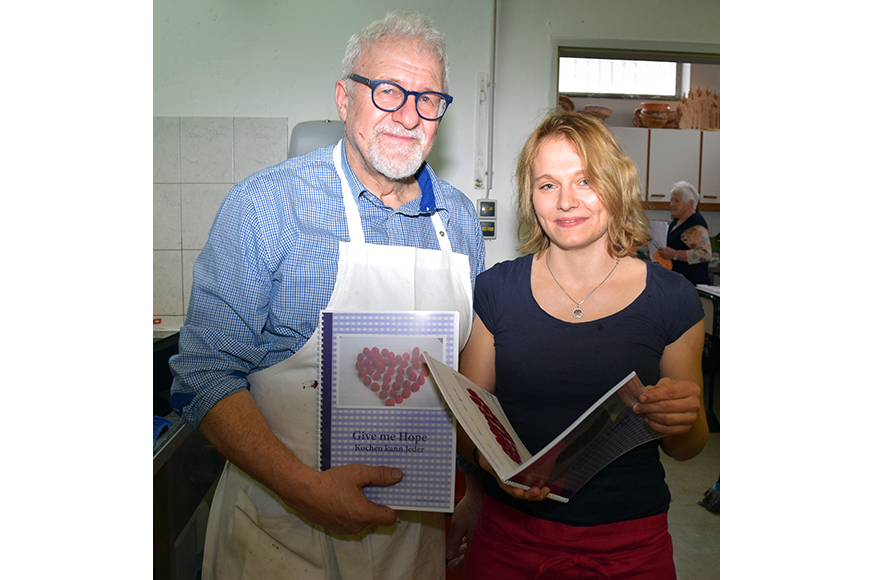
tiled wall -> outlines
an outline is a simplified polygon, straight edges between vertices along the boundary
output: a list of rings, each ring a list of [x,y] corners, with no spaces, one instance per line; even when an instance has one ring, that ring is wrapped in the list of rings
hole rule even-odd
[[[287,157],[288,145],[287,118],[201,117],[154,117],[153,122],[153,146],[154,150],[153,201],[153,330],[179,329],[183,323],[190,293],[193,264],[204,245],[219,205],[231,187],[252,173],[280,162]]]

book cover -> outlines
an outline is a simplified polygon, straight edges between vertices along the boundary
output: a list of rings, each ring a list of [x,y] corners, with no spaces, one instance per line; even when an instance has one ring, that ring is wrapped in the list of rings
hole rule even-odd
[[[347,312],[325,311],[321,315],[321,392],[319,452],[321,471],[354,462],[401,468],[405,474],[403,480],[392,487],[366,487],[364,493],[371,501],[394,508],[424,511],[453,512],[454,500],[456,438],[454,418],[424,365],[424,353],[449,368],[457,368],[458,316],[457,312],[413,311],[383,312]]]
[[[534,486],[551,488],[548,498],[565,503],[601,469],[628,451],[644,443],[663,436],[646,425],[642,417],[631,411],[640,394],[646,390],[635,373],[631,373],[611,389],[557,437],[534,456],[529,452],[512,427],[496,396],[480,388],[464,376],[436,360],[425,357],[433,377],[459,423],[470,437],[504,483],[527,489]]]

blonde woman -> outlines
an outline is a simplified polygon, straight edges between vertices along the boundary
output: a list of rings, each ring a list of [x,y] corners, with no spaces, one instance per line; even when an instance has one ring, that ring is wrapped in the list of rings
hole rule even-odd
[[[675,572],[666,518],[670,497],[659,455],[660,450],[681,461],[698,455],[707,441],[708,429],[701,401],[701,357],[704,334],[702,305],[694,289],[683,276],[635,258],[636,250],[649,240],[634,167],[601,121],[579,114],[551,113],[530,136],[519,157],[516,176],[519,198],[520,238],[523,257],[499,264],[478,276],[474,296],[475,317],[471,337],[460,359],[460,371],[483,388],[496,394],[525,445],[534,455],[632,370],[649,389],[634,410],[665,437],[633,449],[602,470],[566,504],[544,499],[549,488],[522,490],[502,484],[465,434],[460,434],[460,454],[486,471],[479,483],[471,472],[467,502],[481,513],[474,529],[452,530],[452,536],[472,536],[466,557],[467,578],[490,579],[587,577],[579,568],[613,578],[675,579]],[[463,514],[470,506],[459,506],[456,526],[466,526]]]

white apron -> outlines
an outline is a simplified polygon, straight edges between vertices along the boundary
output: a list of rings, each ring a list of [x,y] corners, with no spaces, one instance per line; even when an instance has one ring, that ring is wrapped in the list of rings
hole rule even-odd
[[[443,579],[445,574],[443,513],[399,511],[399,523],[354,535],[336,536],[304,520],[269,490],[228,461],[215,493],[207,529],[202,580],[342,579],[347,580],[418,580]],[[442,250],[366,244],[358,208],[342,168],[342,140],[333,151],[333,163],[341,179],[344,206],[350,234],[350,243],[340,242],[337,278],[327,309],[352,311],[433,310],[459,311],[460,346],[464,345],[472,328],[472,300],[468,256],[451,252],[451,246],[440,218],[434,211],[432,219]],[[317,469],[317,407],[320,403],[320,388],[309,388],[318,377],[318,349],[319,331],[315,332],[301,349],[283,362],[248,376],[252,396],[275,434],[307,465]]]

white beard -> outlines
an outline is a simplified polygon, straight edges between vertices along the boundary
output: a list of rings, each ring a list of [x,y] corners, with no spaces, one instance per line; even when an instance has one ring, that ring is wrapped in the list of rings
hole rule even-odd
[[[390,179],[399,180],[407,178],[415,174],[424,162],[423,142],[424,138],[423,132],[417,130],[407,131],[401,128],[390,127],[376,127],[375,134],[369,146],[369,156],[372,166],[382,174]],[[414,138],[415,142],[405,146],[397,146],[390,151],[384,146],[378,137],[382,134],[390,134]]]

